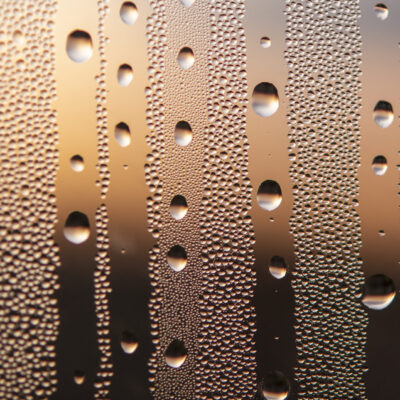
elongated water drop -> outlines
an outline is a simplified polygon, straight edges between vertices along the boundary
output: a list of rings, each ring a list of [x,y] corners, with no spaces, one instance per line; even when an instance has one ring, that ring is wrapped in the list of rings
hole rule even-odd
[[[183,146],[187,146],[191,141],[193,136],[191,127],[189,123],[185,121],[179,121],[176,125],[174,135],[175,141],[178,145]]]
[[[194,63],[195,60],[193,51],[188,47],[183,47],[180,51],[178,55],[177,60],[182,69],[186,70],[190,68]]]
[[[279,106],[279,99],[278,92],[276,88],[273,84],[266,82],[262,82],[257,85],[254,89],[252,97],[252,107],[255,112],[259,115],[263,117],[268,117],[274,114],[277,110]]]
[[[133,354],[136,350],[138,347],[138,340],[135,334],[131,332],[125,330],[122,334],[121,340],[120,345],[121,343],[121,347],[126,354]]]
[[[80,30],[75,30],[69,34],[67,39],[66,50],[68,55],[70,59],[78,63],[84,62],[90,59],[93,53],[93,46],[91,36],[87,32]]]
[[[186,349],[184,344],[181,340],[175,339],[170,343],[165,352],[165,360],[166,362],[170,367],[177,368],[181,367],[185,361],[187,357],[187,349]]]
[[[287,270],[287,266],[285,261],[283,257],[279,256],[273,256],[270,261],[269,268],[271,275],[277,279],[282,279],[286,274]]]
[[[117,78],[120,85],[124,87],[128,86],[131,82],[133,78],[133,70],[131,66],[127,64],[123,64],[119,67],[118,71]]]
[[[136,21],[138,17],[138,11],[136,5],[132,2],[127,1],[122,4],[120,10],[120,16],[123,22],[128,25],[133,25]]]
[[[79,155],[74,155],[70,160],[70,165],[72,169],[76,172],[80,172],[84,170],[84,159]]]
[[[272,180],[266,180],[260,185],[257,194],[257,200],[261,208],[266,210],[271,211],[277,208],[281,204],[282,198],[282,194],[280,186],[278,183]]]
[[[125,123],[124,122],[120,122],[115,126],[114,133],[115,138],[120,145],[121,147],[125,147],[129,145],[131,142],[131,137],[130,130],[129,126]]]
[[[390,126],[394,119],[393,109],[391,104],[389,102],[381,100],[376,105],[374,109],[373,116],[374,120],[378,126],[382,128],[386,128]]]
[[[380,176],[384,175],[387,169],[387,161],[385,157],[381,155],[374,157],[372,164],[372,168],[375,174],[379,176]]]
[[[168,251],[167,256],[167,261],[169,265],[174,271],[178,272],[184,269],[187,263],[187,255],[185,249],[181,246],[179,245],[175,245]]]
[[[170,212],[171,216],[177,220],[180,220],[184,218],[187,212],[188,208],[187,203],[185,197],[180,195],[176,195],[171,201],[170,208]]]
[[[86,215],[78,211],[73,211],[68,217],[65,223],[64,230],[64,234],[67,239],[71,242],[75,244],[80,244],[84,242],[89,238],[90,234],[89,220]]]

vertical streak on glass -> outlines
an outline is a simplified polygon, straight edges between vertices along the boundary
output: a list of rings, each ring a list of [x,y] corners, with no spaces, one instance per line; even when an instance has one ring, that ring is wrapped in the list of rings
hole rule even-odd
[[[208,93],[207,54],[209,47],[209,4],[198,0],[188,8],[176,0],[151,0],[150,4],[154,11],[148,20],[149,87],[146,92],[149,107],[147,113],[150,132],[146,139],[151,151],[147,158],[148,162],[145,166],[146,181],[152,194],[148,201],[148,212],[149,230],[158,241],[151,251],[149,264],[151,284],[153,288],[150,300],[150,313],[155,350],[149,361],[151,388],[155,399],[195,399],[195,374],[199,372],[198,357],[198,337],[200,321],[198,301],[201,288],[202,271],[199,210],[203,191],[202,186],[203,140],[204,130],[207,125],[207,97]],[[188,354],[182,366],[175,368],[167,365],[164,355],[169,344],[175,340],[183,341]],[[167,252],[175,245],[183,246],[187,255],[187,265],[179,272],[173,270],[167,263]],[[182,220],[176,220],[169,214],[169,206],[174,196],[179,194],[185,197],[188,205],[188,212]],[[175,125],[183,120],[190,124],[193,134],[191,142],[184,147],[174,142]],[[177,59],[180,50],[188,46],[194,54],[194,64],[188,69],[182,69]]]
[[[254,337],[255,329],[255,314],[252,302],[255,284],[254,257],[253,251],[254,237],[252,222],[249,214],[252,190],[248,173],[248,143],[246,133],[247,82],[246,77],[246,48],[244,30],[242,24],[245,6],[244,0],[236,1],[217,0],[210,2],[210,44],[208,52],[208,97],[207,101],[208,125],[204,133],[203,185],[204,191],[201,207],[201,234],[203,268],[202,293],[200,300],[200,312],[201,318],[199,366],[197,371],[198,399],[221,398],[235,398],[248,399],[253,397],[256,391],[256,370]]]
[[[287,46],[286,57],[289,73],[286,91],[289,102],[288,113],[289,139],[294,141],[296,156],[290,167],[290,175],[294,188],[293,214],[289,225],[294,238],[296,262],[293,284],[296,301],[295,307],[298,362],[296,370],[300,399],[366,399],[365,388],[362,376],[364,372],[367,315],[360,302],[362,284],[364,280],[360,255],[361,240],[360,219],[355,209],[359,189],[357,171],[360,164],[360,137],[359,122],[361,101],[360,92],[361,35],[357,24],[360,14],[358,2],[348,0],[336,2],[288,0],[286,4],[287,32],[286,37]]]
[[[110,319],[109,298],[111,290],[109,277],[111,269],[109,251],[108,215],[106,204],[101,204],[96,211],[97,254],[95,258],[96,264],[94,275],[94,284],[95,308],[97,323],[97,330],[98,348],[100,355],[99,365],[94,384],[94,397],[98,399],[105,399],[109,396],[113,367],[111,357]],[[96,90],[96,100],[97,132],[98,142],[97,146],[98,161],[97,168],[99,172],[101,197],[105,201],[110,181],[109,158],[107,123],[106,90],[106,69],[107,63],[105,53],[106,38],[105,33],[105,19],[109,11],[108,0],[97,0],[98,12],[98,35],[100,70],[99,74],[96,78],[97,85]]]
[[[55,198],[55,181],[58,164],[58,134],[53,103],[55,99],[55,83],[54,15],[57,5],[55,0],[17,2],[5,0],[0,5],[1,28],[0,33],[0,69],[2,78],[0,82],[0,150],[1,154],[0,179],[2,184],[0,222],[1,279],[0,284],[0,376],[1,382],[0,399],[12,398],[37,399],[49,398],[55,391],[57,382],[55,364],[55,342],[58,332],[59,318],[57,304],[54,293],[58,286],[55,270],[59,265],[59,250],[53,239],[57,220]],[[13,33],[21,31],[23,40],[13,41]]]

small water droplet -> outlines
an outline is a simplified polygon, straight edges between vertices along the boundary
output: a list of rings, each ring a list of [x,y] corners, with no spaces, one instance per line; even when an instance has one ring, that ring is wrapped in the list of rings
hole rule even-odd
[[[257,200],[261,208],[266,210],[271,211],[277,208],[281,204],[282,198],[282,194],[280,186],[277,182],[270,180],[265,180],[260,186],[257,193]]]
[[[183,342],[177,339],[175,339],[170,343],[165,352],[165,360],[166,362],[170,367],[177,368],[181,367],[185,361],[187,357],[187,350]]]
[[[276,88],[273,84],[266,82],[262,82],[257,85],[254,89],[252,97],[252,107],[255,112],[259,115],[263,117],[268,117],[274,114],[277,110],[279,106],[279,101],[278,92]]]
[[[287,270],[287,266],[285,261],[283,257],[279,256],[273,256],[270,261],[269,268],[271,275],[277,279],[282,279],[286,274]]]
[[[285,400],[289,393],[290,389],[290,385],[288,380],[282,372],[278,371],[271,371],[266,373],[264,377],[263,385],[262,390],[263,395],[266,400]]]
[[[67,40],[66,49],[67,53],[71,60],[75,62],[80,63],[84,62],[90,59],[93,53],[93,46],[91,36],[87,32],[79,30],[75,30],[69,34]]]
[[[385,308],[390,305],[394,298],[396,294],[395,286],[393,282],[390,278],[385,275],[381,274],[377,274],[372,276],[368,278],[364,287],[364,293],[362,301],[364,305],[371,309],[377,310],[381,310]]]
[[[76,172],[80,172],[84,170],[84,159],[79,155],[74,155],[70,160],[70,165],[72,169]]]
[[[64,230],[64,234],[67,239],[71,242],[75,244],[80,244],[84,242],[89,238],[90,234],[89,220],[86,215],[78,211],[73,211],[68,217],[65,223]]]
[[[120,345],[121,343],[121,347],[126,354],[133,354],[136,350],[139,344],[136,335],[133,333],[128,331],[124,331],[122,334],[121,340]]]
[[[131,82],[133,78],[133,70],[131,66],[127,64],[123,64],[119,67],[117,76],[119,84],[124,87],[128,86]]]
[[[168,251],[167,256],[167,261],[169,265],[174,271],[178,272],[184,269],[187,263],[187,255],[185,249],[181,246],[179,245],[175,245]]]
[[[138,17],[138,11],[136,5],[132,2],[127,1],[122,4],[120,10],[120,16],[123,22],[128,25],[133,25],[136,21]]]
[[[383,20],[387,19],[388,15],[389,15],[389,11],[386,5],[379,3],[380,4],[376,4],[374,8],[375,13],[378,19]]]
[[[131,142],[131,136],[129,127],[126,123],[122,122],[120,122],[115,126],[114,133],[115,138],[122,148],[123,147],[127,147]]]
[[[380,176],[384,175],[387,170],[387,161],[385,157],[381,155],[374,157],[372,164],[372,168],[375,174],[379,176]]]
[[[179,121],[176,125],[174,135],[175,141],[178,145],[183,146],[187,146],[191,141],[193,136],[191,127],[189,123],[185,121]]]
[[[376,105],[374,109],[373,116],[374,120],[378,126],[382,128],[386,128],[391,125],[394,119],[393,109],[391,104],[389,102],[381,100]]]
[[[185,197],[180,195],[176,195],[171,201],[170,208],[170,213],[173,218],[177,220],[180,220],[184,218],[187,212],[188,208],[187,203]]]
[[[271,45],[271,41],[269,37],[263,37],[260,39],[260,43],[261,47],[265,48],[269,48]]]
[[[77,385],[80,385],[84,383],[85,379],[85,374],[84,372],[80,370],[76,370],[74,373],[74,380]]]
[[[178,55],[177,60],[182,69],[186,70],[190,68],[194,63],[195,60],[193,51],[188,47],[185,47],[180,50]]]

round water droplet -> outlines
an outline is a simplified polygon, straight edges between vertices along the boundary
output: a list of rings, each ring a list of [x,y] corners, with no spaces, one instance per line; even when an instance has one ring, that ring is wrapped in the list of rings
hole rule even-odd
[[[263,383],[262,392],[265,399],[270,400],[282,400],[286,399],[289,393],[290,389],[290,385],[288,380],[282,372],[278,371],[272,371],[265,374]]]
[[[271,45],[271,41],[269,37],[263,37],[260,39],[260,43],[261,47],[265,48],[269,48]]]
[[[68,217],[65,223],[64,230],[64,234],[67,239],[71,242],[75,244],[79,244],[85,242],[89,238],[90,234],[89,220],[86,215],[78,211],[73,211]]]
[[[387,6],[381,3],[377,4],[376,4],[374,8],[375,13],[378,19],[383,20],[384,20],[388,17],[389,13]]]
[[[23,33],[19,30],[15,30],[13,34],[13,39],[14,43],[18,45],[19,46],[23,45],[25,41],[25,39]]]
[[[190,68],[194,63],[195,60],[193,51],[188,47],[183,47],[180,51],[178,55],[177,60],[182,69],[186,70]]]
[[[74,380],[77,385],[80,385],[84,383],[85,379],[85,374],[84,372],[80,370],[76,370],[74,373]]]
[[[279,106],[279,101],[278,92],[276,88],[272,83],[262,82],[257,85],[254,89],[252,97],[252,107],[255,112],[259,115],[263,117],[268,117],[274,114],[277,110]]]
[[[93,46],[91,36],[87,32],[79,30],[75,30],[69,34],[67,39],[66,50],[68,55],[70,59],[78,63],[84,62],[90,59],[93,53]]]
[[[385,157],[381,155],[374,157],[372,164],[372,168],[375,174],[379,176],[380,176],[384,175],[387,170],[387,161]]]
[[[138,11],[136,5],[132,2],[127,1],[122,4],[120,10],[120,16],[123,22],[128,25],[133,25],[136,21],[138,17]]]
[[[129,145],[131,142],[131,136],[129,127],[126,123],[122,122],[120,122],[115,126],[114,133],[115,139],[117,140],[121,147],[125,147]]]
[[[181,121],[176,124],[174,135],[175,141],[178,145],[183,146],[187,146],[191,141],[193,136],[191,126],[185,121]]]
[[[390,305],[394,298],[396,294],[395,286],[392,280],[388,277],[382,274],[378,274],[372,276],[368,278],[364,287],[364,293],[362,301],[364,305],[371,309],[377,310],[381,310],[385,308]]]
[[[188,209],[187,203],[185,197],[180,195],[176,195],[171,201],[170,208],[170,213],[173,218],[177,220],[180,220],[185,217],[186,214]]]
[[[187,263],[187,255],[185,249],[181,246],[179,245],[175,245],[168,251],[167,256],[167,261],[169,265],[174,271],[178,272],[184,269]]]
[[[121,340],[120,345],[121,343],[121,347],[126,354],[133,354],[136,350],[139,344],[136,335],[133,333],[128,331],[124,331],[122,334]]]
[[[282,279],[286,274],[287,270],[287,266],[285,261],[283,257],[279,256],[273,256],[270,261],[269,268],[269,270],[272,276],[278,279]]]
[[[79,155],[74,155],[70,160],[70,165],[72,169],[76,172],[80,172],[84,170],[84,159]]]
[[[131,82],[133,78],[133,70],[131,66],[127,64],[123,64],[119,67],[117,76],[119,84],[124,87],[128,86]]]
[[[195,0],[180,0],[181,4],[185,6],[185,7],[189,7],[193,4]]]
[[[177,339],[175,339],[170,343],[165,352],[165,360],[166,362],[170,367],[177,368],[181,367],[185,361],[187,357],[187,350],[183,342]]]
[[[376,105],[374,109],[373,116],[374,120],[378,126],[382,128],[386,128],[392,124],[394,117],[392,105],[389,102],[380,100]]]
[[[282,198],[282,194],[280,186],[277,182],[270,180],[265,180],[260,186],[257,193],[257,200],[261,208],[266,210],[271,211],[277,208],[281,204]]]

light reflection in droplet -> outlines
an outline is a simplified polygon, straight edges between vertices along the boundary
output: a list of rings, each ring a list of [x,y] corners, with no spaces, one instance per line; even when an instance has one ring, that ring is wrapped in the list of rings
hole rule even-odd
[[[368,278],[364,287],[364,295],[362,301],[364,305],[371,309],[377,310],[381,310],[389,306],[392,302],[396,294],[395,286],[393,282],[390,278],[385,275],[381,274],[377,274],[372,276]]]
[[[65,223],[64,230],[64,234],[67,239],[72,243],[76,244],[80,244],[84,242],[89,238],[90,234],[89,220],[86,215],[78,211],[73,211],[68,217]]]
[[[385,157],[381,155],[377,156],[373,159],[372,166],[373,171],[376,175],[381,176],[385,174],[387,170],[387,161]]]
[[[170,367],[177,368],[181,367],[185,361],[187,357],[187,350],[183,342],[177,339],[175,339],[170,343],[165,352],[165,360],[166,362]]]
[[[90,36],[87,32],[80,30],[75,30],[69,34],[66,45],[66,49],[67,53],[71,60],[75,62],[80,63],[84,62],[90,59],[93,53],[93,47],[92,40]]]
[[[190,68],[194,63],[195,60],[193,51],[188,47],[183,47],[180,51],[178,55],[177,60],[182,69],[186,70]]]
[[[173,218],[177,220],[180,220],[184,218],[187,212],[188,208],[187,203],[185,197],[180,195],[176,195],[171,201],[170,208],[170,213]]]
[[[175,128],[174,137],[176,143],[181,146],[187,146],[191,141],[193,136],[191,127],[189,123],[185,121],[180,121],[176,124]]]
[[[72,169],[76,172],[80,172],[84,170],[84,159],[79,155],[74,155],[70,160],[70,165]]]
[[[280,186],[278,183],[272,180],[266,180],[260,185],[257,194],[257,200],[260,207],[266,210],[271,211],[277,208],[281,204],[282,198],[282,194]]]
[[[131,82],[133,78],[133,70],[131,66],[127,64],[123,64],[119,67],[118,71],[117,78],[120,85],[124,87],[128,86]]]
[[[129,127],[126,123],[122,122],[120,122],[115,126],[114,133],[115,138],[122,148],[123,147],[127,147],[131,142],[131,136]]]
[[[128,25],[133,25],[136,21],[138,17],[138,11],[136,5],[132,2],[127,1],[122,4],[120,10],[120,16],[123,22]]]
[[[373,116],[374,120],[378,126],[382,128],[386,128],[390,126],[394,119],[393,109],[391,104],[389,102],[381,100],[376,105],[374,109]]]
[[[278,92],[276,88],[273,84],[266,82],[262,82],[257,85],[254,89],[252,97],[252,107],[255,112],[259,115],[263,117],[268,117],[272,115],[276,112],[279,107],[279,99]]]
[[[182,271],[185,267],[187,263],[187,255],[185,250],[182,246],[178,245],[174,245],[168,252],[167,257],[167,261],[169,265],[173,270],[177,272]]]

